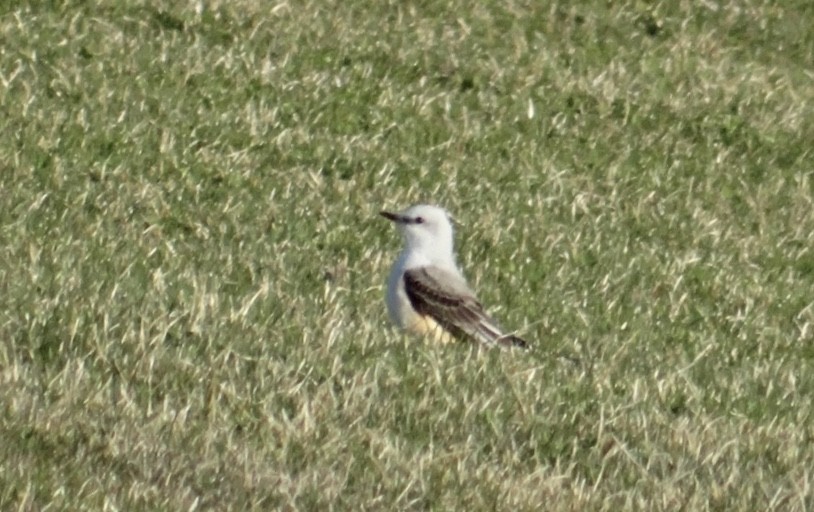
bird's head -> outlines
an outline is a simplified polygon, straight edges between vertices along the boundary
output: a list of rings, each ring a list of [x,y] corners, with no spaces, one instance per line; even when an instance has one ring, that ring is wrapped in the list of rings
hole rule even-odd
[[[429,205],[414,205],[399,213],[393,213],[385,211],[380,212],[381,215],[395,223],[404,237],[407,249],[423,251],[426,255],[437,255],[452,254],[453,229],[450,216],[447,211],[440,207]]]

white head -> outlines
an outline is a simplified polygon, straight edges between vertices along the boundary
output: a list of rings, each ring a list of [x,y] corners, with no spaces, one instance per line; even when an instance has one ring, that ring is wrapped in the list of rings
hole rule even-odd
[[[448,260],[452,258],[453,252],[453,229],[448,212],[442,208],[430,205],[415,205],[399,213],[393,213],[385,211],[380,212],[382,216],[396,223],[405,241],[407,251],[416,251],[420,252],[430,259],[439,259]]]

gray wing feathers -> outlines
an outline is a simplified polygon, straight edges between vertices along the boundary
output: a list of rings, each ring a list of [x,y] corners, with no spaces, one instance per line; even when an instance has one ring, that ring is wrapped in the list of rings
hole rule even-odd
[[[461,338],[469,337],[487,345],[498,344],[502,346],[515,346],[526,347],[527,343],[520,338],[512,335],[505,335],[497,324],[485,311],[462,277],[455,273],[431,266],[408,270],[403,274],[406,293],[413,307],[419,314],[432,316],[432,318],[455,336]]]

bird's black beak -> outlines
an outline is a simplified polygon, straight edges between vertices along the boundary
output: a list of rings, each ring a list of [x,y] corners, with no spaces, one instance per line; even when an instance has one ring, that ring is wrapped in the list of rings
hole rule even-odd
[[[394,222],[399,223],[403,222],[404,219],[400,215],[386,211],[381,211],[380,214],[382,216],[389,220]]]

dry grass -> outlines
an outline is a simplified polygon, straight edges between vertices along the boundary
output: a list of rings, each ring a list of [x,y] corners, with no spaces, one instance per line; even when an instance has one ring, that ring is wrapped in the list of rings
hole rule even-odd
[[[521,510],[805,510],[813,509],[814,235],[812,7],[806,2],[609,3],[419,3],[111,2],[99,0],[0,6],[0,165],[3,169],[0,212],[0,508],[6,510],[516,509]],[[400,241],[375,211],[421,201],[443,204],[459,218],[459,260],[495,314],[535,343],[532,353],[485,351],[463,345],[435,347],[387,329],[381,288]]]

